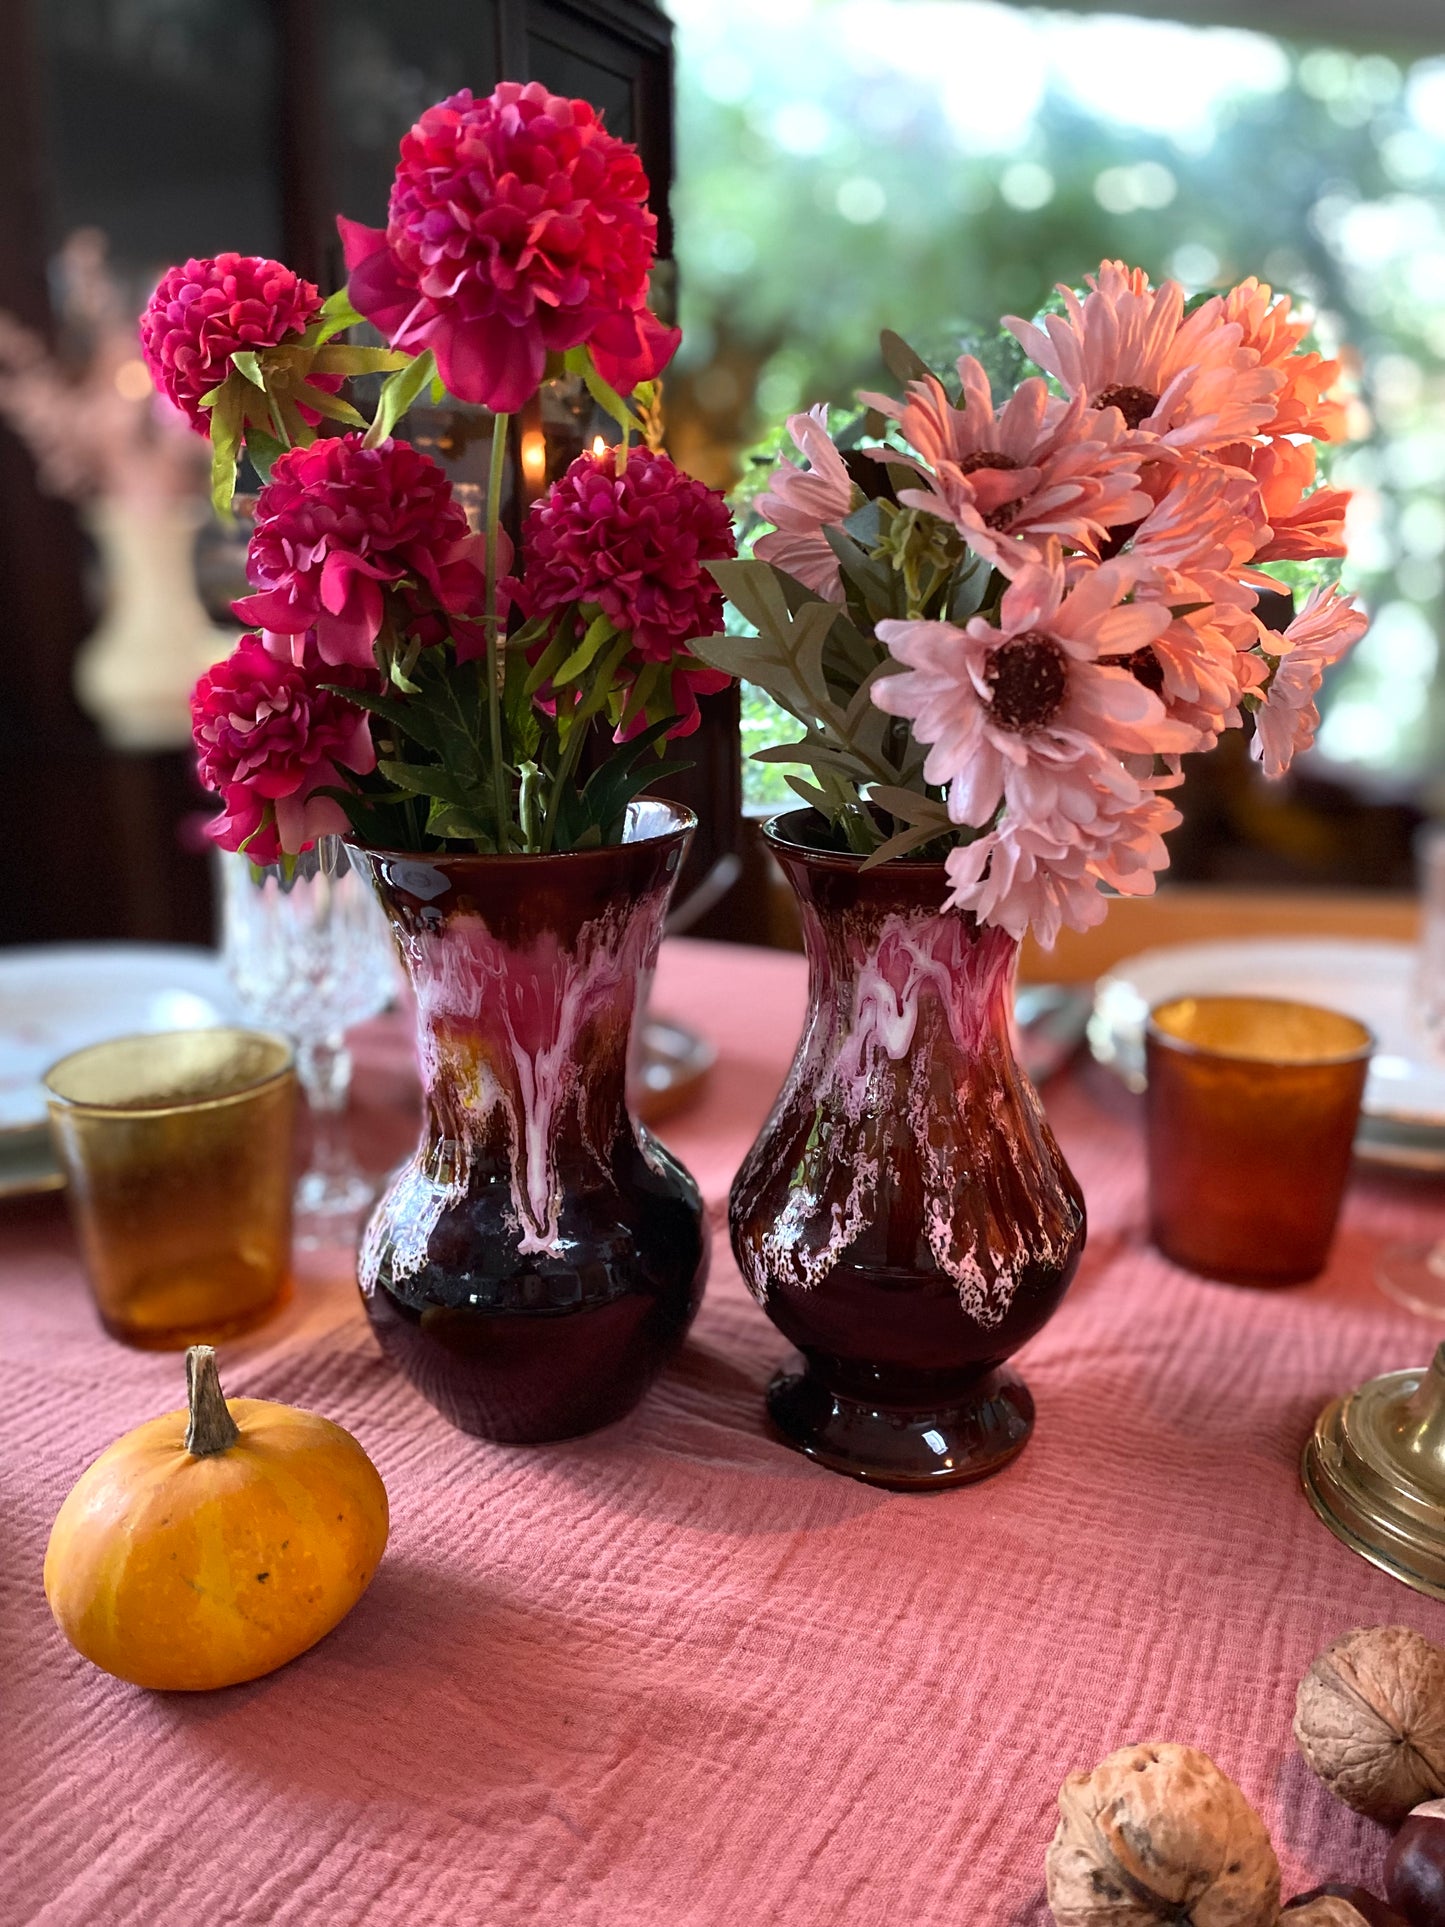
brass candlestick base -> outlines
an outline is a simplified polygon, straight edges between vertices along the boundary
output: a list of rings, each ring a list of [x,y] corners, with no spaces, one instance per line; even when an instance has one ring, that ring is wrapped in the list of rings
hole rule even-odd
[[[1300,1472],[1307,1497],[1320,1518],[1351,1550],[1420,1592],[1445,1600],[1445,1347],[1441,1345],[1428,1369],[1398,1371],[1377,1377],[1324,1408],[1305,1447]]]

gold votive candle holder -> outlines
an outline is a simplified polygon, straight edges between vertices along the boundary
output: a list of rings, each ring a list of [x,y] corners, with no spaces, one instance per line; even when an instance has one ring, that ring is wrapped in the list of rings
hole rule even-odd
[[[1146,1101],[1150,1231],[1154,1244],[1175,1263],[1206,1276],[1240,1284],[1279,1285],[1308,1281],[1324,1268],[1337,1224],[1374,1039],[1364,1023],[1323,1007],[1264,997],[1200,995],[1175,998],[1154,1008],[1146,1025],[1147,1091]]]
[[[101,1323],[117,1340],[146,1349],[174,1349],[236,1337],[263,1321],[289,1292],[297,1087],[291,1048],[283,1039],[266,1033],[219,1027],[118,1038],[69,1054],[46,1073],[51,1132],[66,1176],[71,1210]]]

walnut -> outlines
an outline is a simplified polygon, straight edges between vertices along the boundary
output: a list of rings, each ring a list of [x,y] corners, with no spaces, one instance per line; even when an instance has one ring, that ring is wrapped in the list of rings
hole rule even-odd
[[[1349,1632],[1317,1657],[1298,1688],[1293,1734],[1307,1762],[1337,1797],[1356,1810],[1389,1826],[1400,1823],[1414,1805],[1445,1794],[1445,1652],[1407,1627],[1383,1626]]]
[[[1280,1871],[1264,1826],[1237,1786],[1201,1752],[1168,1742],[1121,1748],[1089,1773],[1070,1774],[1059,1793],[1060,1823],[1046,1857],[1048,1900],[1058,1927],[1155,1927],[1163,1921],[1182,1927],[1275,1927],[1280,1901]]]

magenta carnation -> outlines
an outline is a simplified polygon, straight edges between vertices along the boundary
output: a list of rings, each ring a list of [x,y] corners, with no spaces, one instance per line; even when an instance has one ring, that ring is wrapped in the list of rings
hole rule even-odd
[[[464,90],[428,110],[403,139],[384,232],[339,218],[352,302],[395,347],[417,353],[430,347],[445,385],[456,398],[503,412],[515,412],[534,394],[543,378],[547,353],[587,344],[599,373],[624,395],[660,371],[677,347],[680,331],[664,328],[646,308],[647,281],[656,247],[656,219],[645,207],[648,184],[634,146],[608,133],[589,103],[553,95],[538,83],[504,82],[484,101]]]
[[[368,450],[355,432],[282,454],[259,496],[246,573],[257,592],[234,603],[236,615],[261,629],[266,646],[278,655],[369,669],[387,612],[387,592],[393,593],[392,619],[408,634],[438,611],[445,613],[463,659],[484,647],[480,625],[485,593],[485,537],[472,534],[441,467],[407,443],[388,441]],[[433,622],[428,640],[437,640],[441,626]]]
[[[667,455],[634,445],[619,476],[614,451],[579,456],[530,511],[523,532],[525,579],[514,586],[518,602],[529,617],[544,617],[572,604],[595,603],[619,631],[630,632],[637,655],[648,661],[665,662],[694,638],[718,632],[722,621],[722,594],[703,564],[735,555],[735,542],[727,504],[719,494],[677,468]]]
[[[326,787],[347,787],[343,769],[362,775],[376,767],[367,714],[267,650],[256,635],[243,636],[234,653],[202,676],[191,697],[193,733],[201,782],[221,795],[224,809],[208,826],[209,833],[224,849],[244,849],[259,863],[309,848],[320,835],[347,829],[347,818],[336,800],[316,793]],[[346,665],[328,672],[328,680],[359,689],[376,682]]]
[[[682,723],[672,734],[686,734],[698,726],[697,696],[726,687],[728,675],[704,667],[686,652],[689,641],[722,629],[722,594],[704,564],[736,554],[732,523],[723,497],[678,469],[665,454],[634,446],[619,477],[614,451],[580,456],[530,511],[523,531],[525,578],[508,586],[528,618],[547,618],[579,604],[595,605],[633,644],[619,674],[625,688],[647,664],[671,665],[673,706]]]
[[[190,260],[167,271],[138,321],[141,351],[158,389],[186,413],[197,432],[209,433],[208,414],[200,400],[231,373],[231,355],[238,350],[261,350],[301,336],[322,309],[318,289],[275,260],[227,253],[210,260]],[[332,390],[340,385],[340,377],[311,376],[316,386]],[[303,417],[314,424],[320,417],[301,405]]]

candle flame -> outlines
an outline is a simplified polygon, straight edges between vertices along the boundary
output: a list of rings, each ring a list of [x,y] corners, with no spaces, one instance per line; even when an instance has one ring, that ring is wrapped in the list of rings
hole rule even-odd
[[[599,458],[607,453],[607,444],[603,435],[599,434],[594,437],[591,451],[594,456]]]
[[[140,401],[153,392],[153,383],[144,362],[138,358],[124,360],[116,367],[113,378],[115,388],[125,400]]]
[[[521,462],[525,479],[532,484],[539,484],[545,479],[547,460],[545,438],[541,431],[529,430],[521,437]]]

